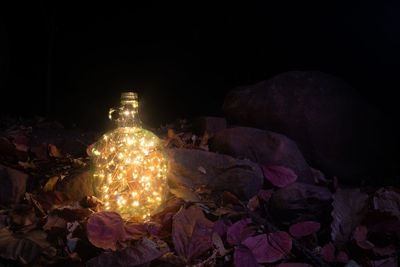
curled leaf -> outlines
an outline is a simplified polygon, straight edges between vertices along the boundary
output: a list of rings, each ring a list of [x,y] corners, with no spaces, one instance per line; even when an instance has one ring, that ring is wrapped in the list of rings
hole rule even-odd
[[[274,185],[278,187],[284,187],[296,181],[297,177],[297,175],[290,169],[283,166],[267,166],[260,164],[261,167],[263,171],[264,175],[265,178]]]

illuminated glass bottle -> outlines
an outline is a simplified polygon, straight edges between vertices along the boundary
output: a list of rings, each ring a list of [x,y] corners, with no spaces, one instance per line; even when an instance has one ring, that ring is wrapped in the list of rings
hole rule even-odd
[[[109,116],[112,120],[114,112],[118,114],[117,120],[118,128],[102,136],[93,149],[91,165],[92,173],[92,183],[95,195],[106,204],[102,210],[116,211],[125,219],[132,217],[144,221],[151,215],[159,209],[165,201],[165,197],[167,185],[167,163],[166,152],[164,146],[158,137],[151,132],[142,128],[140,120],[138,117],[138,98],[136,93],[130,92],[121,94],[121,106],[117,109],[110,109]]]

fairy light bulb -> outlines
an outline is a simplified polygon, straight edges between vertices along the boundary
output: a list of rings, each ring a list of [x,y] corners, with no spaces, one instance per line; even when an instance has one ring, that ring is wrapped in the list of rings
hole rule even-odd
[[[133,217],[137,220],[145,221],[164,204],[167,185],[167,161],[165,148],[159,138],[151,132],[142,128],[141,123],[138,117],[138,98],[136,93],[130,92],[121,94],[121,106],[117,109],[110,109],[109,117],[113,120],[113,114],[117,112],[118,116],[116,120],[118,124],[117,129],[103,135],[92,150],[91,172],[92,170],[92,183],[95,195],[105,203],[102,210],[116,211],[125,219]]]

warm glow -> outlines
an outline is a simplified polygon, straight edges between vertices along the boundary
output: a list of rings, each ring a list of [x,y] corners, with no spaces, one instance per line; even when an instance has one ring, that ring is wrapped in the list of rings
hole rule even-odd
[[[121,109],[123,127],[119,127],[115,130],[103,136],[96,145],[92,155],[92,165],[93,185],[95,193],[105,204],[104,209],[116,211],[124,218],[128,218],[132,216],[145,220],[159,208],[164,201],[167,183],[167,164],[165,150],[157,136],[150,132],[139,127],[131,127],[125,120],[132,120],[136,112],[131,112]],[[132,105],[137,108],[135,101]]]

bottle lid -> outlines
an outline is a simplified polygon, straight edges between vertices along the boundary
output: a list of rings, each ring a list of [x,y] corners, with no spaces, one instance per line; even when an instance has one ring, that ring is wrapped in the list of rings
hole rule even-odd
[[[123,92],[121,95],[121,100],[124,101],[131,101],[138,100],[138,94],[135,92]]]

